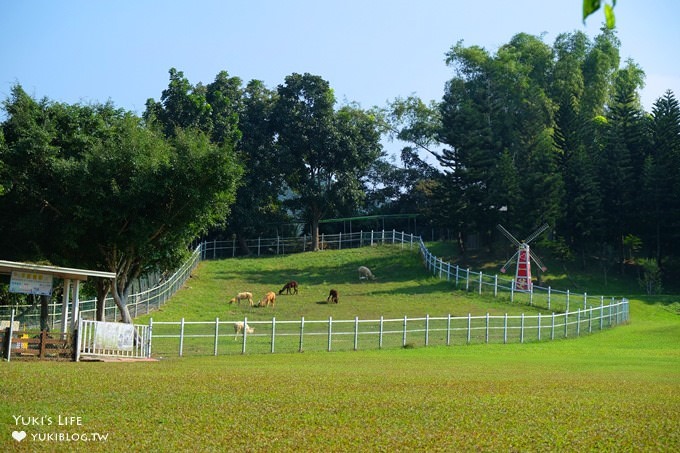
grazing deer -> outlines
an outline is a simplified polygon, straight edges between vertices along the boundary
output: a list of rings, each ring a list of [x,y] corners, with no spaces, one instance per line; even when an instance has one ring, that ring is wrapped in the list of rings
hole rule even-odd
[[[327,299],[327,303],[333,303],[337,304],[339,300],[338,293],[338,291],[334,289],[331,289],[329,293],[329,295]]]

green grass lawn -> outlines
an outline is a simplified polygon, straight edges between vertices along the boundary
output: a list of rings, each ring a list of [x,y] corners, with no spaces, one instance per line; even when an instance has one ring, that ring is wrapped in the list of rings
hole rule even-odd
[[[172,355],[157,362],[129,363],[13,362],[0,364],[0,447],[4,451],[431,451],[678,451],[680,445],[680,324],[677,309],[679,296],[654,297],[631,297],[631,324],[574,339],[523,344],[482,344],[352,351],[179,357]],[[313,319],[445,314],[530,312],[530,307],[458,291],[423,272],[417,254],[389,247],[353,250],[269,258],[203,262],[188,285],[152,317],[156,320],[254,319]],[[299,296],[279,296],[275,309],[227,305],[226,301],[238,291],[250,290],[259,298],[268,290],[278,290],[290,278],[302,283]],[[80,436],[92,433],[109,436],[106,441],[59,441],[55,433]],[[372,267],[379,280],[359,283],[355,268],[362,264]],[[330,286],[340,290],[339,305],[324,304]],[[60,417],[74,417],[80,424],[59,426]],[[14,431],[27,433],[20,443],[11,437]]]

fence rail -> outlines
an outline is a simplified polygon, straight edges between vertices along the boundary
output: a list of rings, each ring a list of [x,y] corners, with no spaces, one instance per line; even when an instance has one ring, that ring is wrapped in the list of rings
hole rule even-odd
[[[331,317],[326,320],[291,320],[250,321],[246,318],[239,321],[225,321],[218,318],[214,321],[176,321],[150,322],[154,344],[154,355],[159,356],[194,354],[209,355],[317,351],[338,351],[443,345],[449,346],[488,343],[521,343],[577,337],[610,328],[628,321],[628,301],[623,299],[613,303],[585,309],[578,308],[572,312],[530,315],[503,315],[463,316],[396,318],[337,320]],[[242,322],[255,330],[249,334],[246,329],[241,333],[235,333],[234,322]]]

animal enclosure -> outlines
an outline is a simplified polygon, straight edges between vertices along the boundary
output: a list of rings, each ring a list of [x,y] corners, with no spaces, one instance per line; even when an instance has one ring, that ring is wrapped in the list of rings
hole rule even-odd
[[[406,317],[399,319],[369,319],[338,320],[331,317],[327,320],[288,320],[252,321],[245,318],[242,323],[253,328],[256,333],[241,332],[237,342],[230,327],[235,321],[204,321],[152,322],[154,356],[186,355],[217,355],[245,353],[286,353],[310,351],[341,351],[443,345],[450,346],[489,343],[522,343],[578,337],[628,322],[628,301],[623,299],[611,304],[572,312],[548,315],[480,316],[451,317]]]

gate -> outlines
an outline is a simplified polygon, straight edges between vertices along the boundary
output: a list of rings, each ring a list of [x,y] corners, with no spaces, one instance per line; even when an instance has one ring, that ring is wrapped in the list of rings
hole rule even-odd
[[[88,320],[81,319],[77,333],[76,361],[89,358],[95,359],[112,358],[147,359],[151,357],[151,331],[150,326]]]

